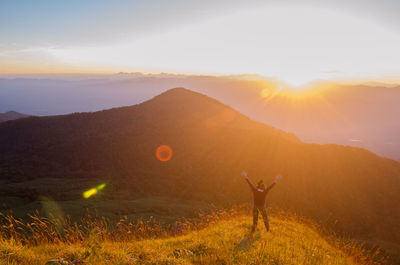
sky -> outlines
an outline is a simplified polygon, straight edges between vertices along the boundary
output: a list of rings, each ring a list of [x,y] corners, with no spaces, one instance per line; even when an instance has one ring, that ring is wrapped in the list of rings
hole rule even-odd
[[[320,0],[218,1],[204,0],[200,1],[158,0],[134,1],[115,0],[81,1],[74,0],[64,1],[40,0],[34,1],[0,0],[0,74],[21,73],[70,73],[161,72],[222,75],[231,74],[255,74],[278,79],[293,85],[301,85],[316,79],[358,79],[399,81],[400,77],[400,1],[392,0],[369,1],[365,0]]]

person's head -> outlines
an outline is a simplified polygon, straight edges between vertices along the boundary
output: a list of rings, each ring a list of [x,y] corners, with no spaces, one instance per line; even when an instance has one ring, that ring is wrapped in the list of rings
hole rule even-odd
[[[265,187],[265,184],[264,186],[263,180],[260,180],[257,184],[257,189],[263,189],[264,191]]]

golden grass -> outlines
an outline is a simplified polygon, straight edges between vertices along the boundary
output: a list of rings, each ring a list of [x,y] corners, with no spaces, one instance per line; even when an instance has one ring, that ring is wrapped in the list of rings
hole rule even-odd
[[[24,223],[9,216],[3,216],[3,224],[1,229],[0,254],[0,264],[45,264],[48,260],[57,259],[60,264],[286,264],[373,264],[372,257],[359,246],[350,244],[333,237],[322,236],[317,227],[304,222],[294,216],[287,216],[281,215],[271,218],[272,231],[268,233],[260,225],[259,230],[253,234],[249,233],[251,226],[251,217],[238,211],[216,213],[203,217],[202,222],[187,222],[177,223],[167,226],[151,221],[130,222],[124,218],[115,225],[106,219],[89,216],[80,224],[64,221],[62,226],[48,219],[35,216],[31,217],[33,221]]]

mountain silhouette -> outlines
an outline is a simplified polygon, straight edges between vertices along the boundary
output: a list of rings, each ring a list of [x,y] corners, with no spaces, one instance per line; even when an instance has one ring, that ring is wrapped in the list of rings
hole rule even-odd
[[[78,112],[95,111],[140,103],[174,87],[185,87],[221,101],[253,119],[270,125],[282,130],[293,132],[303,141],[309,143],[349,145],[366,149],[385,157],[400,161],[400,123],[397,117],[400,116],[400,86],[381,83],[337,84],[326,82],[315,83],[299,89],[287,88],[273,81],[257,76],[190,76],[163,74],[159,75],[145,75],[138,73],[122,73],[114,76],[102,75],[95,79],[91,76],[79,76],[79,78],[68,75],[60,76],[56,79],[40,75],[35,78],[0,79],[0,107],[15,109],[42,116]],[[24,94],[33,96],[21,97]]]
[[[13,111],[7,111],[9,112],[1,113],[0,114],[0,122],[4,122],[5,121],[18,119],[30,116],[25,114],[24,114]]]
[[[90,113],[76,113],[65,115],[27,118],[0,124],[0,181],[19,183],[42,178],[74,179],[78,187],[81,179],[102,179],[114,187],[107,196],[108,200],[151,195],[160,195],[192,200],[200,200],[216,204],[225,204],[249,201],[251,195],[241,173],[245,169],[253,181],[263,178],[266,183],[272,182],[276,174],[281,174],[283,178],[270,194],[270,205],[278,206],[335,226],[338,231],[351,234],[363,240],[381,240],[400,244],[400,163],[374,154],[364,149],[346,146],[310,144],[303,143],[294,135],[252,120],[226,105],[204,95],[182,88],[176,88],[167,91],[141,104]],[[33,188],[27,188],[22,195],[14,191],[0,190],[3,196],[25,196],[28,192],[33,200],[38,196],[50,196],[56,200],[74,199],[58,191],[69,187],[58,187],[56,192],[50,186],[45,194],[35,194]],[[172,158],[165,162],[158,160],[155,154],[157,146],[168,145],[172,151]]]

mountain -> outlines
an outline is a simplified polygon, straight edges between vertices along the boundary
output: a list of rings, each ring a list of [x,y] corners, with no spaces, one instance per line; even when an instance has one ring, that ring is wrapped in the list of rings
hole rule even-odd
[[[27,203],[32,208],[36,199],[42,196],[50,197],[57,201],[82,209],[88,202],[79,200],[82,192],[89,183],[108,183],[101,200],[107,201],[113,213],[128,214],[136,210],[126,201],[155,196],[164,196],[188,203],[188,208],[195,208],[195,202],[204,202],[219,205],[250,201],[251,194],[240,173],[245,169],[253,181],[263,178],[267,183],[272,181],[276,174],[281,174],[283,179],[270,194],[270,205],[293,211],[334,227],[335,231],[366,241],[400,243],[400,163],[374,154],[366,150],[349,146],[309,144],[303,143],[294,135],[252,120],[229,107],[207,96],[182,88],[175,88],[140,104],[90,113],[77,113],[66,115],[28,118],[0,124],[0,195],[13,203],[20,201],[18,208]],[[168,145],[172,150],[172,158],[166,162],[158,161],[154,152],[161,145]],[[172,212],[175,204],[170,204],[161,211]]]
[[[370,84],[343,84],[321,83],[298,89],[288,88],[273,82],[261,81],[212,79],[200,78],[196,81],[179,82],[179,84],[205,94],[233,107],[252,119],[262,122],[283,130],[292,132],[303,141],[309,143],[350,145],[367,149],[382,156],[400,161],[400,120],[396,117],[400,116],[400,85]]]
[[[218,76],[145,75],[138,73],[114,75],[75,76],[71,75],[51,76],[40,75],[21,78],[0,78],[0,112],[10,109],[15,109],[36,115],[49,115],[93,111],[141,103],[171,88],[184,87],[205,94],[230,106],[254,120],[268,124],[282,130],[293,132],[304,142],[312,143],[349,145],[366,149],[383,156],[400,161],[400,122],[397,118],[400,114],[400,86],[377,83],[361,84],[357,85],[322,83],[313,86],[303,87],[298,90],[285,88],[282,84],[257,76]]]
[[[279,91],[273,96],[265,101],[264,105],[253,109],[252,117],[281,129],[293,132],[303,141],[317,143],[333,143],[364,148],[383,156],[395,159],[400,161],[400,122],[398,118],[400,114],[400,107],[397,103],[400,99],[400,86],[340,85],[336,84],[323,88],[317,88],[313,91],[305,92],[303,96],[300,91],[298,95],[284,91]]]
[[[7,111],[9,112],[1,113],[0,114],[0,122],[4,122],[5,121],[18,119],[28,117],[29,115],[22,114],[14,111]]]

